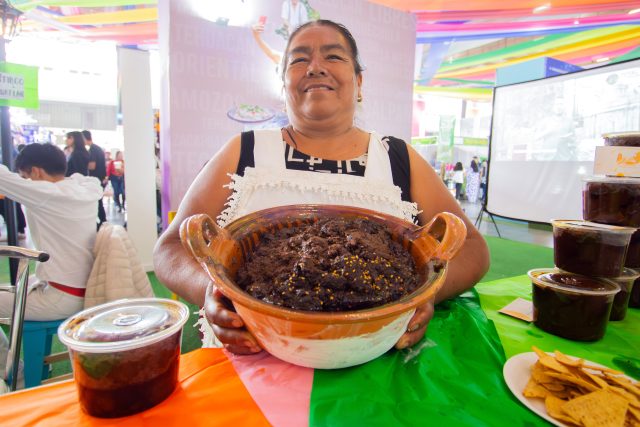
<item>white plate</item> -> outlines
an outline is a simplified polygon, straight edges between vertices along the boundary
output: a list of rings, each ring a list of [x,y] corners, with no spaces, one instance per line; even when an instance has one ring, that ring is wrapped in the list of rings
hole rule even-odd
[[[525,397],[522,393],[529,380],[531,373],[530,369],[538,359],[537,353],[532,352],[515,355],[508,359],[503,368],[503,375],[507,385],[516,398],[531,410],[543,418],[556,426],[567,427],[567,424],[561,422],[551,417],[546,410],[544,400],[539,398],[531,398]]]
[[[507,385],[516,398],[531,410],[543,418],[556,426],[567,427],[567,424],[553,418],[547,413],[543,399],[525,397],[522,393],[529,380],[531,373],[531,368],[539,358],[535,352],[529,352],[516,355],[507,360],[503,368],[503,376]],[[583,363],[594,366],[605,367],[603,365],[586,360]],[[623,375],[619,376],[635,382],[637,381],[633,378]],[[548,354],[555,356],[554,352]],[[569,356],[574,359],[576,357]]]

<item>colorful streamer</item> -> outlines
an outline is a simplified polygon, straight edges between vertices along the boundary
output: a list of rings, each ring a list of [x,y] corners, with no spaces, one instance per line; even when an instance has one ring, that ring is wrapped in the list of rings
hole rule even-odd
[[[102,25],[125,24],[145,22],[155,22],[158,18],[158,8],[141,8],[139,9],[134,9],[111,12],[81,14],[61,17],[56,19],[60,22],[75,25]]]
[[[625,40],[637,40],[640,36],[640,27],[633,27],[612,35],[597,38],[593,40],[583,41],[569,45],[563,46],[553,49],[520,57],[501,63],[488,65],[478,66],[471,69],[466,69],[458,71],[440,73],[435,76],[439,78],[446,77],[459,77],[473,72],[477,73],[507,66],[527,61],[533,59],[545,56],[549,56],[554,57],[566,53],[577,50],[614,43]]]
[[[12,0],[12,5],[23,12],[39,6],[66,6],[89,7],[106,7],[119,6],[142,5],[156,5],[158,0]]]

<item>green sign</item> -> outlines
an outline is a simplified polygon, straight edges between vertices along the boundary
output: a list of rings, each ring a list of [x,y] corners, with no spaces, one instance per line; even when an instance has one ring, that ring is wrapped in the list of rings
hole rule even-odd
[[[0,106],[9,106],[33,109],[39,108],[38,85],[38,67],[34,67],[8,63],[4,62],[0,62]]]
[[[443,162],[448,163],[452,161],[453,155],[454,132],[455,128],[455,116],[440,116],[440,123],[437,144],[437,160]]]

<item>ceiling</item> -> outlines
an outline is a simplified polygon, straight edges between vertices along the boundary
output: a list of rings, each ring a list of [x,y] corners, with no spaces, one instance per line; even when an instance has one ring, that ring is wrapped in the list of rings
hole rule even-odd
[[[477,98],[490,96],[490,88],[494,85],[497,69],[541,57],[547,56],[586,68],[640,57],[640,2],[615,0],[519,0],[515,2],[500,0],[368,0],[376,3],[415,14],[417,22],[416,42],[421,53],[422,65],[416,78],[417,91],[444,91]],[[124,45],[154,45],[157,41],[157,0],[11,0],[12,5],[24,12],[21,32],[81,38],[87,40],[111,40]]]

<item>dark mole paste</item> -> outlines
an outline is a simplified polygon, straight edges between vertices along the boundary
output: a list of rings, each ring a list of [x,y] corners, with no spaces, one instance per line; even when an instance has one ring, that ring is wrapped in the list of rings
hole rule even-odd
[[[314,223],[292,228],[284,228],[273,233],[263,235],[261,243],[238,272],[236,280],[239,286],[254,297],[269,303],[293,309],[309,311],[347,311],[379,306],[399,299],[415,290],[420,284],[413,259],[400,243],[393,241],[391,234],[384,225],[363,219],[327,218]]]

